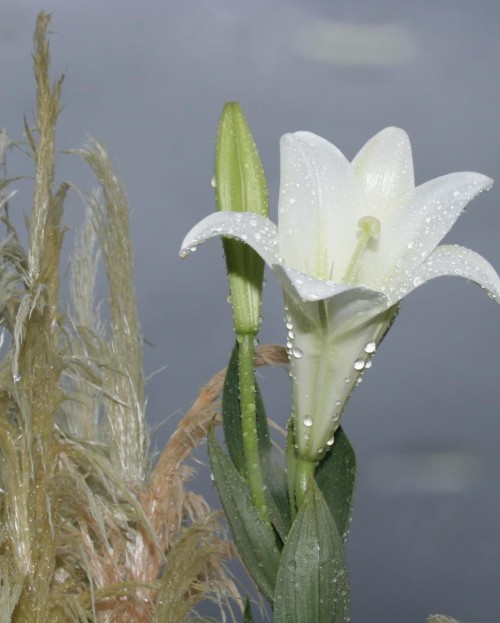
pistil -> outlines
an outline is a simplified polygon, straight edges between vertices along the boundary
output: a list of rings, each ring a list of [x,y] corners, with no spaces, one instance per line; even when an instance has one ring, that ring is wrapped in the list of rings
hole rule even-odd
[[[370,216],[365,216],[360,219],[357,224],[361,231],[360,232],[358,241],[342,281],[345,283],[352,283],[354,280],[358,271],[359,263],[370,240],[378,240],[380,233],[380,222],[376,217]]]

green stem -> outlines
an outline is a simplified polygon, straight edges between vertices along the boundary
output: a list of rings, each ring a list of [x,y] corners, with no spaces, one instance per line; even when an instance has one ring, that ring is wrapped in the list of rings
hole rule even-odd
[[[297,457],[295,465],[295,494],[297,505],[299,509],[303,504],[308,487],[309,480],[313,478],[316,465],[316,462],[303,458]]]
[[[239,347],[238,352],[239,382],[240,402],[242,418],[242,426],[243,446],[246,468],[247,480],[253,502],[266,524],[271,527],[265,496],[265,488],[263,479],[258,440],[256,414],[254,366],[254,335],[237,335]]]

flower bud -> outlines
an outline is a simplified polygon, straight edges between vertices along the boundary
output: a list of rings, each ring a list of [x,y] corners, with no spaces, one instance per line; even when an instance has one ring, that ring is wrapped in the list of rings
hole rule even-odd
[[[268,201],[267,186],[263,168],[254,142],[243,112],[238,103],[230,102],[225,105],[219,123],[216,146],[215,169],[215,184],[217,207],[219,211],[240,212],[250,212],[268,217]],[[256,252],[241,241],[225,237],[223,241],[227,270],[230,284],[235,330],[238,335],[258,333],[263,280],[264,262]]]

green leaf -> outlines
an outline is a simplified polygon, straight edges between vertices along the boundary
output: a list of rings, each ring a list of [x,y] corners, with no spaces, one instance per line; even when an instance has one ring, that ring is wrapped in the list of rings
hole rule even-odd
[[[342,541],[327,505],[316,483],[311,479],[311,483],[302,506],[297,515],[283,550],[277,576],[273,612],[273,623],[347,623],[350,619],[350,603],[348,577]]]
[[[287,478],[284,469],[278,464],[274,462],[269,465],[265,480],[268,488],[266,497],[268,510],[272,523],[283,543],[285,542],[289,531],[291,527],[291,513],[287,487]]]
[[[222,397],[222,406],[223,428],[225,441],[229,454],[234,465],[240,474],[245,476],[245,466],[242,433],[242,426],[239,393],[238,343],[236,342],[231,355],[227,368]]]
[[[335,442],[329,451],[321,461],[315,474],[315,478],[334,519],[339,533],[344,540],[347,536],[352,513],[354,496],[356,472],[356,461],[354,451],[344,431],[340,427],[335,434]]]
[[[247,597],[245,605],[243,623],[254,623],[253,615],[252,612],[249,598]]]
[[[286,464],[287,470],[286,472],[288,495],[290,502],[291,517],[294,521],[296,512],[295,483],[297,464],[297,459],[295,449],[295,438],[293,417],[290,417],[288,421],[286,447]]]
[[[222,408],[224,436],[227,448],[234,465],[241,475],[245,477],[245,467],[239,394],[238,342],[236,340],[227,369],[222,396]],[[256,416],[260,455],[263,465],[263,472],[266,473],[269,464],[271,451],[271,444],[267,418],[261,393],[256,382]]]
[[[208,446],[212,469],[216,486],[229,524],[231,528],[235,544],[250,574],[260,590],[272,601],[277,570],[279,565],[280,553],[276,543],[274,534],[269,530],[252,502],[249,490],[243,478],[238,472],[230,459],[222,450],[216,439],[213,430],[208,433]]]

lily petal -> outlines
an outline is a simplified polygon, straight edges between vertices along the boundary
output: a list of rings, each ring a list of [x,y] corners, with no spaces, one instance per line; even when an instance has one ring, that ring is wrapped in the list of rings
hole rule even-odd
[[[199,222],[189,231],[181,245],[180,256],[185,257],[200,244],[213,237],[220,236],[232,237],[243,241],[254,249],[270,267],[281,262],[279,253],[277,228],[268,218],[252,213],[218,212],[210,215]]]
[[[375,216],[383,222],[384,215],[389,214],[397,207],[399,199],[411,192],[414,187],[414,173],[411,146],[408,135],[401,128],[390,127],[381,131],[371,138],[358,153],[351,164],[365,192],[365,202],[368,214]]]
[[[281,140],[281,178],[279,204],[279,226],[280,248],[285,264],[319,279],[341,281],[347,268],[351,254],[356,245],[357,223],[362,214],[357,212],[362,205],[360,188],[354,175],[351,164],[337,148],[323,138],[307,132],[284,135]]]
[[[413,290],[429,280],[442,276],[459,276],[472,281],[484,289],[493,300],[500,305],[500,278],[491,264],[483,257],[470,249],[457,245],[439,245],[431,255],[420,266],[403,281],[392,285],[391,291],[387,293],[392,303],[400,300]]]
[[[468,203],[475,197],[492,186],[494,180],[482,174],[470,172],[459,172],[436,178],[418,187],[393,215],[390,219],[382,224],[380,237],[376,244],[366,250],[365,260],[358,275],[358,282],[364,283],[378,290],[385,291],[393,281],[397,281],[399,275],[412,274],[416,269],[431,253],[448,232]]]
[[[348,322],[350,326],[357,323],[359,313],[365,318],[370,317],[389,307],[387,295],[362,286],[353,286],[345,284],[339,284],[332,281],[323,281],[312,278],[299,271],[275,264],[272,268],[280,283],[285,293],[308,317],[315,324],[319,324],[319,303],[328,305],[330,322],[338,332]]]
[[[324,303],[323,312],[319,312],[321,303],[305,303],[298,307],[285,293],[285,300],[291,338],[289,346],[293,394],[293,405],[299,455],[310,460],[317,460],[332,441],[332,435],[339,425],[340,417],[361,373],[388,325],[386,314],[377,312],[371,300],[357,298],[353,288]]]

